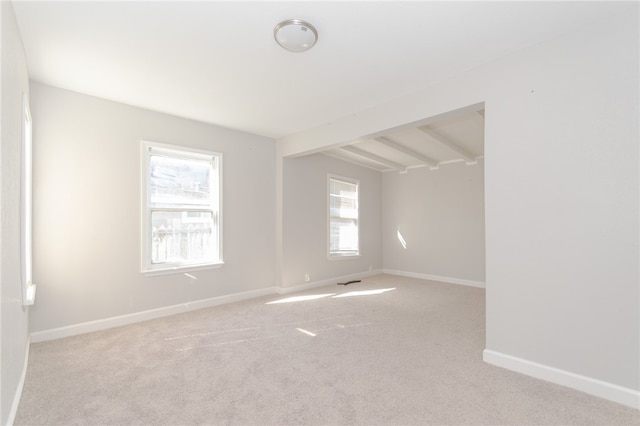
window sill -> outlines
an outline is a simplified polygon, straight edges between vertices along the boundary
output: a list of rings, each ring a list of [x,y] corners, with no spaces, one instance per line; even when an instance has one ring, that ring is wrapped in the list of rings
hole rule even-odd
[[[218,262],[220,263],[205,264],[201,265],[183,266],[177,266],[143,270],[142,272],[146,277],[161,276],[159,275],[179,274],[200,271],[206,270],[219,269],[224,265],[224,262]]]

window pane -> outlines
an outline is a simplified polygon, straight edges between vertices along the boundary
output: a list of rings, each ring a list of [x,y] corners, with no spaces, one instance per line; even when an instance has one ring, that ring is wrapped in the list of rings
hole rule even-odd
[[[358,229],[356,221],[333,220],[330,225],[330,252],[336,254],[354,254],[358,252]]]
[[[152,206],[210,205],[212,165],[209,161],[190,159],[172,158],[163,156],[153,155],[150,158],[150,200]]]
[[[352,199],[357,199],[357,185],[349,182],[339,181],[340,180],[330,179],[330,194],[334,195],[338,195],[342,197],[348,197]]]
[[[217,235],[212,212],[208,211],[185,211],[181,212],[167,211],[151,211],[151,224],[152,228],[151,237],[151,260],[152,264],[165,263],[204,263],[218,260],[218,254],[216,248]]]
[[[339,196],[332,195],[330,198],[330,212],[331,216],[335,217],[348,218],[356,219],[358,217],[357,204],[357,199],[344,198]]]
[[[357,255],[359,251],[358,212],[358,184],[356,183],[329,178],[329,214],[330,218],[329,231],[329,254],[337,256],[348,256]]]

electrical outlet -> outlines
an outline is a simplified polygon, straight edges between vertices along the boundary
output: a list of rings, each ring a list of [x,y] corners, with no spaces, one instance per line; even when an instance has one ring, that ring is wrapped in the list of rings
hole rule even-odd
[[[310,277],[309,274],[305,274],[305,282],[309,282],[310,281]]]

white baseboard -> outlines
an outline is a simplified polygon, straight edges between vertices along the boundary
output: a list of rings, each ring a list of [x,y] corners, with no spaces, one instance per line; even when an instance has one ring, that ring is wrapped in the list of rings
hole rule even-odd
[[[490,364],[543,380],[577,390],[633,408],[640,410],[640,391],[627,388],[599,380],[540,364],[520,358],[489,350],[484,350],[483,355],[483,360]]]
[[[301,291],[323,286],[334,284],[334,285],[340,282],[346,282],[351,280],[355,280],[365,278],[369,276],[377,275],[382,273],[382,270],[374,270],[366,272],[358,273],[311,282],[293,286],[287,287],[281,287],[277,290],[279,294],[287,294]]]
[[[302,284],[290,287],[272,287],[190,302],[129,314],[76,324],[68,326],[30,333],[31,343],[42,342],[111,328],[196,310],[272,294],[286,294],[344,281],[363,278],[369,276],[382,273],[381,269],[355,274]]]
[[[437,281],[441,282],[461,285],[481,288],[485,288],[485,282],[456,278],[452,277],[440,276],[428,274],[416,273],[411,272],[388,269],[384,269],[383,272],[387,274],[402,276],[427,280]]]
[[[268,287],[268,288],[238,293],[179,304],[125,315],[98,320],[47,330],[35,332],[31,333],[31,342],[35,343],[97,331],[177,314],[253,298],[278,293],[277,287]]]
[[[14,423],[20,401],[21,399],[22,391],[24,387],[27,370],[29,357],[30,341],[29,337],[27,337],[23,367],[20,380],[16,389],[11,408],[8,417],[7,421],[7,425],[13,425]]]

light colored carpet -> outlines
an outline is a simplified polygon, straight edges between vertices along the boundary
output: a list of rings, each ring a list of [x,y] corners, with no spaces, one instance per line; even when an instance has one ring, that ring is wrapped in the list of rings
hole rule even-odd
[[[15,424],[20,425],[354,425],[472,424],[613,425],[640,425],[639,411],[486,364],[481,360],[484,347],[484,290],[480,289],[380,274],[348,286],[327,286],[293,295],[259,298],[104,331],[32,345],[26,381]],[[267,303],[275,300],[306,295],[323,297],[279,303]]]

